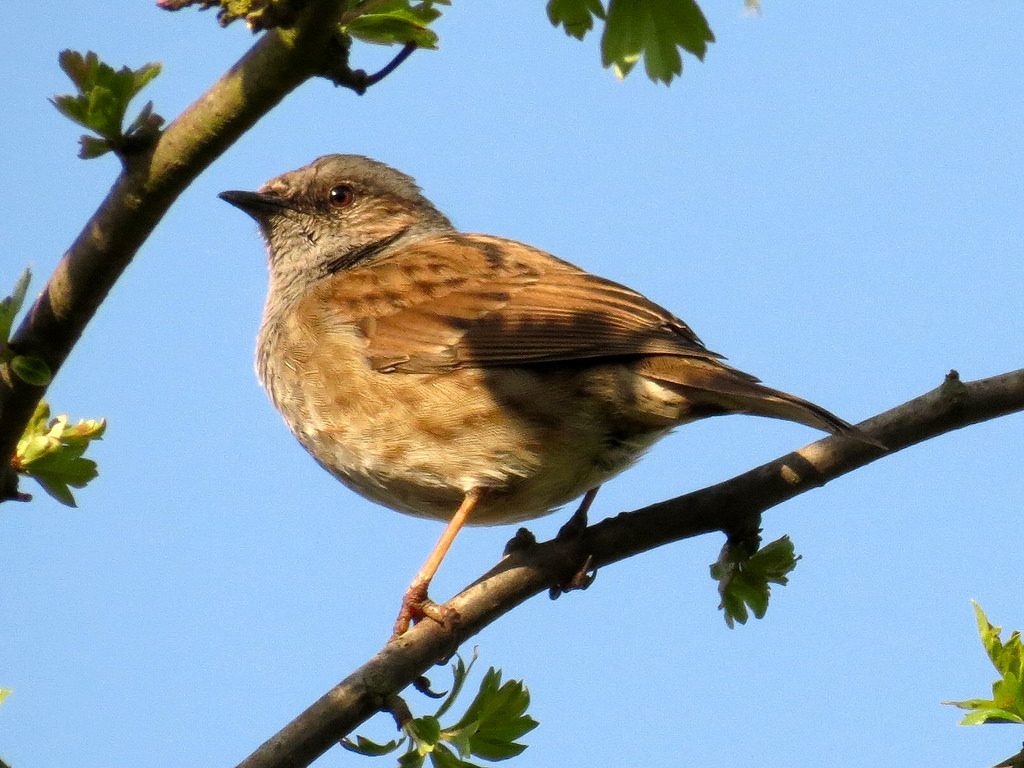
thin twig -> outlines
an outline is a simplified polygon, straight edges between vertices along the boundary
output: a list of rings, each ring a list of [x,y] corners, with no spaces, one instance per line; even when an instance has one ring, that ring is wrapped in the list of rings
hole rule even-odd
[[[369,75],[362,69],[353,70],[348,65],[348,49],[347,42],[343,42],[338,55],[338,61],[331,66],[325,75],[336,85],[349,88],[359,95],[363,95],[368,88],[378,83],[398,68],[418,47],[415,43],[411,42],[406,43],[395,57],[384,67],[373,75]]]
[[[366,82],[367,87],[374,85],[379,82],[390,74],[408,58],[418,47],[415,43],[410,42],[405,44],[399,53],[383,68],[373,75],[367,77]]]

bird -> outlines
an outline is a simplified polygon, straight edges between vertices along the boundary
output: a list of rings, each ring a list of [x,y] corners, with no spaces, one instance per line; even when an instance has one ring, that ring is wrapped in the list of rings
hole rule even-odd
[[[726,414],[749,414],[793,421],[830,433],[853,433],[857,429],[819,405],[764,385],[708,349],[684,321],[636,291],[514,239],[460,232],[405,173],[361,155],[332,154],[266,182],[256,191],[227,190],[219,196],[256,220],[268,253],[269,285],[256,346],[257,375],[293,435],[321,466],[356,493],[399,512],[448,522],[439,540],[406,591],[393,629],[396,637],[425,617],[447,624],[459,617],[429,598],[428,586],[462,526],[513,523],[542,516],[582,496],[582,519],[599,486],[626,469],[672,429],[699,419]]]

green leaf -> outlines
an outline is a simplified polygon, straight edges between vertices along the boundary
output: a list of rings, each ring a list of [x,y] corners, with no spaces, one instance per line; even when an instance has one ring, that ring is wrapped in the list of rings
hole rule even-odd
[[[529,694],[522,682],[513,680],[502,682],[500,669],[490,668],[482,679],[479,690],[463,716],[454,726],[442,728],[439,717],[447,711],[459,693],[476,659],[476,649],[468,666],[460,657],[451,667],[454,680],[451,692],[438,710],[438,714],[411,718],[401,727],[409,739],[408,750],[398,758],[399,768],[420,768],[429,756],[432,768],[479,768],[467,759],[474,756],[491,761],[504,760],[522,753],[527,746],[514,741],[539,725],[525,713],[529,703]],[[369,755],[386,755],[405,740],[380,745],[358,736],[355,742],[343,740],[342,745],[351,751]]]
[[[1008,711],[990,707],[984,707],[976,710],[962,718],[959,725],[976,725],[994,723],[998,724],[1007,723],[1024,723],[1024,719],[1017,715]]]
[[[460,759],[450,750],[443,745],[439,744],[434,750],[429,753],[431,763],[434,768],[473,768],[471,764]]]
[[[440,724],[434,716],[429,715],[411,719],[404,727],[405,731],[418,743],[432,747],[437,744],[440,738],[441,730]]]
[[[442,13],[436,8],[437,0],[412,3],[407,0],[386,0],[372,5],[372,11],[367,13],[358,13],[358,5],[354,11],[359,14],[342,24],[343,32],[363,41],[383,45],[405,44],[412,43],[421,48],[436,49],[438,38],[430,26]]]
[[[601,0],[549,0],[547,7],[547,14],[550,21],[555,27],[562,26],[566,34],[580,40],[593,28],[594,18],[605,19],[605,12]]]
[[[152,112],[152,104],[147,104],[126,130],[122,128],[129,103],[161,71],[158,63],[149,63],[135,70],[125,67],[115,70],[91,51],[83,55],[77,51],[65,50],[59,54],[59,65],[77,88],[77,95],[57,95],[50,100],[60,112],[73,121],[97,134],[99,138],[84,136],[80,139],[81,147],[79,155],[84,158],[98,157],[108,151],[123,151],[130,139],[155,134],[163,120]]]
[[[993,686],[997,692],[1005,683],[1011,687],[1003,691],[1006,697],[1019,695],[1021,682],[1024,677],[1024,645],[1019,631],[1013,631],[1004,644],[1000,638],[1002,628],[990,624],[980,606],[974,603],[980,635],[987,653],[996,670],[1004,677]]]
[[[510,716],[504,722],[493,720],[486,724],[486,728],[478,732],[488,739],[506,742],[510,742],[521,737],[536,727],[538,723],[527,715],[522,714],[515,716]]]
[[[12,689],[0,688],[0,703],[2,703],[6,697],[12,693]]]
[[[1024,645],[1019,631],[1014,631],[1004,645],[1001,639],[1001,627],[991,625],[980,606],[974,601],[974,606],[979,632],[987,654],[998,672],[1005,676],[1013,676],[1018,680],[1024,677]]]
[[[78,155],[79,159],[93,159],[101,156],[109,152],[113,151],[114,147],[109,141],[102,139],[86,135],[79,136],[80,149]]]
[[[105,420],[82,420],[72,426],[65,414],[49,420],[49,406],[42,400],[37,407],[18,444],[13,464],[18,472],[31,477],[38,481],[45,491],[62,503],[73,508],[76,504],[70,488],[81,488],[98,475],[97,464],[83,456],[91,441],[101,439],[105,428]]]
[[[10,295],[0,300],[0,348],[5,348],[9,339],[14,320],[22,308],[31,278],[31,270],[27,267],[19,277]]]
[[[191,6],[196,6],[201,9],[217,7],[217,19],[221,26],[227,26],[236,20],[243,19],[252,32],[256,32],[276,28],[288,28],[293,26],[304,4],[293,0],[157,0],[157,5],[166,10],[176,11]]]
[[[459,721],[453,726],[452,730],[459,730],[469,724],[474,722],[481,718],[484,707],[489,704],[497,689],[501,674],[500,670],[490,667],[481,682],[478,692]]]
[[[737,594],[735,590],[731,590],[721,596],[721,602],[719,608],[724,611],[725,620],[729,628],[734,628],[734,623],[746,624],[749,614],[744,600]]]
[[[745,624],[751,611],[758,620],[766,614],[770,597],[770,583],[784,585],[788,583],[788,575],[795,567],[799,557],[795,556],[793,544],[787,535],[764,546],[751,555],[742,543],[726,542],[722,549],[718,561],[710,566],[711,577],[719,582],[720,605],[727,625],[732,628],[738,623]]]
[[[425,755],[413,750],[406,752],[398,758],[398,766],[401,768],[421,768],[425,761]]]
[[[685,50],[702,60],[707,50],[707,44],[714,41],[714,36],[695,0],[609,0],[605,29],[601,40],[603,66],[612,66],[620,77],[626,77],[642,56],[645,63],[645,69],[651,81],[669,83],[682,72],[682,60],[678,49]]]
[[[784,536],[776,540],[760,547],[748,562],[748,569],[755,569],[769,580],[781,584],[786,584],[788,580],[787,575],[794,567],[797,559],[794,555],[794,546],[788,536]]]
[[[391,752],[398,748],[405,740],[404,738],[390,741],[384,744],[380,744],[372,741],[364,737],[357,735],[355,743],[346,737],[339,741],[340,745],[349,751],[368,756],[382,756]]]
[[[495,739],[491,739],[478,735],[471,740],[471,751],[473,755],[491,761],[500,761],[519,755],[526,749],[526,745],[519,743],[512,743]]]
[[[438,40],[436,33],[429,29],[407,20],[378,15],[367,15],[357,19],[346,26],[346,32],[357,39],[374,44],[387,45],[414,43],[418,47],[428,49],[436,49]]]
[[[524,714],[529,704],[529,693],[521,681],[510,680],[502,684],[500,670],[491,667],[485,675],[477,694],[458,723],[442,732],[442,738],[454,744],[462,756],[469,754],[489,760],[503,760],[519,754],[527,747],[514,741],[538,725],[531,717]]]
[[[989,699],[971,699],[959,701],[947,701],[943,703],[974,711],[959,722],[963,725],[972,725],[994,722],[1004,722],[1024,723],[1024,644],[1019,631],[1013,631],[1005,643],[1001,639],[1001,628],[990,623],[980,606],[973,601],[980,638],[987,654],[1000,677],[992,684],[993,697]]]
[[[35,356],[15,355],[11,360],[11,368],[18,377],[28,384],[38,386],[48,386],[53,378],[50,368],[43,360]]]
[[[478,657],[478,650],[475,646],[473,652],[469,665],[465,664],[461,656],[457,654],[457,663],[452,665],[453,683],[449,693],[435,712],[435,717],[439,720],[446,714],[460,693],[469,674]]]

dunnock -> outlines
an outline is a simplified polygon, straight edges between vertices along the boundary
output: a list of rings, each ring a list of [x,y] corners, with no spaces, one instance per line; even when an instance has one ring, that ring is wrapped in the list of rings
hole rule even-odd
[[[676,426],[705,417],[737,412],[786,419],[831,432],[851,431],[849,424],[813,403],[760,385],[756,378],[724,364],[683,321],[631,289],[599,277],[526,244],[487,235],[461,233],[422,194],[412,178],[372,159],[332,154],[266,183],[258,192],[228,191],[220,196],[257,220],[268,247],[270,281],[257,347],[257,374],[296,438],[322,466],[355,492],[401,512],[449,521],[443,536],[407,591],[395,628],[399,634],[421,615],[443,620],[446,612],[427,599],[427,586],[460,527],[466,524],[509,523],[542,515],[585,493],[588,502],[599,485],[628,467],[650,446]]]

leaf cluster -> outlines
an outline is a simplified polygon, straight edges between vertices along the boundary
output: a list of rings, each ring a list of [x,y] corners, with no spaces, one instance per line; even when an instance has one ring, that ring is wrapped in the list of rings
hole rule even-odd
[[[35,356],[18,354],[12,349],[9,343],[14,321],[23,305],[31,278],[31,271],[26,268],[16,282],[11,294],[0,300],[0,363],[6,363],[14,374],[28,384],[38,386],[47,386],[52,379],[52,374],[45,361]]]
[[[94,132],[97,136],[83,135],[80,139],[80,158],[91,159],[112,151],[123,157],[130,151],[155,139],[164,120],[152,111],[152,102],[147,102],[127,128],[123,127],[129,102],[162,70],[158,63],[149,63],[135,70],[125,67],[115,70],[91,51],[85,54],[65,49],[59,56],[59,65],[77,87],[77,95],[57,95],[50,100],[60,112],[73,121]]]
[[[437,5],[450,5],[450,0],[356,0],[348,5],[339,26],[339,33],[366,42],[383,45],[410,44],[420,48],[437,49],[438,36],[429,26],[442,14]],[[244,20],[253,32],[279,27],[288,27],[295,23],[303,4],[298,0],[158,0],[158,5],[166,10],[179,10],[193,5],[201,10],[217,7],[217,21],[224,27],[237,20]]]
[[[752,552],[745,542],[726,542],[716,563],[710,566],[711,577],[717,581],[721,601],[719,606],[729,627],[734,628],[736,622],[745,624],[751,611],[757,619],[762,619],[768,608],[771,584],[784,585],[788,583],[788,575],[795,567],[800,557],[794,554],[794,546],[788,536],[784,536]]]
[[[598,22],[604,25],[600,44],[603,67],[612,67],[619,77],[625,78],[642,58],[647,76],[653,81],[667,84],[683,73],[682,50],[702,60],[715,37],[696,0],[547,0],[547,16],[554,26],[563,28],[567,35],[582,41]],[[381,45],[412,45],[420,48],[437,49],[438,36],[431,26],[442,13],[437,6],[450,5],[450,0],[352,0],[340,23],[339,32],[348,38]],[[192,6],[202,9],[217,8],[217,20],[224,26],[241,18],[255,31],[290,25],[296,20],[301,4],[296,0],[158,0],[158,5],[170,11]],[[759,5],[753,0],[745,0],[748,9],[756,9]]]
[[[460,657],[452,667],[454,681],[451,690],[434,714],[414,718],[410,716],[402,723],[403,737],[382,745],[358,735],[355,741],[343,740],[342,745],[351,751],[368,756],[380,756],[392,753],[408,741],[408,748],[398,758],[398,768],[421,768],[429,757],[432,768],[480,768],[468,758],[477,758],[488,761],[499,761],[520,755],[527,746],[516,741],[539,724],[526,713],[530,701],[529,694],[522,681],[510,680],[503,682],[501,671],[491,667],[484,676],[477,693],[461,718],[451,726],[442,727],[441,720],[460,693],[475,659],[467,666]]]
[[[992,685],[992,698],[943,702],[971,712],[960,721],[960,725],[975,725],[985,723],[1013,723],[1024,724],[1024,648],[1020,631],[1014,630],[1004,644],[1000,637],[1002,628],[991,624],[980,606],[974,602],[979,634],[987,654],[1000,676]]]
[[[715,38],[700,8],[694,0],[606,0],[548,0],[547,13],[552,24],[563,28],[567,35],[582,40],[595,25],[595,19],[605,23],[601,41],[602,65],[612,67],[618,76],[624,78],[642,58],[647,75],[653,81],[667,84],[682,73],[681,51],[686,51],[703,61],[709,43],[714,42]]]
[[[70,425],[66,414],[49,421],[49,406],[40,400],[17,445],[12,464],[14,470],[37,480],[49,494],[62,503],[74,507],[75,503],[70,487],[80,488],[98,475],[96,463],[83,457],[90,440],[101,438],[105,425],[104,421],[89,420]],[[52,379],[52,372],[44,360],[36,356],[17,353],[10,345],[10,334],[15,320],[23,305],[31,278],[31,271],[26,268],[16,282],[12,293],[0,300],[0,362],[15,376],[32,386],[46,387]],[[5,694],[0,688],[0,702]]]
[[[437,5],[450,5],[450,0],[424,0],[414,3],[409,0],[362,0],[351,7],[342,20],[341,32],[361,41],[381,45],[412,44],[419,48],[436,49],[438,44],[438,36],[429,26],[442,15]]]
[[[81,420],[72,426],[67,415],[61,415],[51,420],[49,407],[45,401],[40,401],[18,444],[13,462],[15,470],[37,480],[48,494],[65,505],[75,507],[76,503],[70,488],[81,488],[98,475],[96,462],[83,456],[91,441],[101,439],[106,425],[105,420]]]
[[[157,0],[157,5],[164,10],[177,11],[193,5],[202,10],[217,7],[217,21],[223,27],[237,20],[244,20],[253,32],[280,27],[290,27],[295,21],[299,12],[305,3],[301,0]]]

